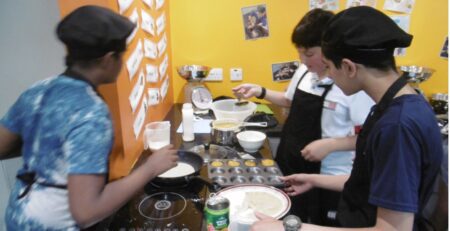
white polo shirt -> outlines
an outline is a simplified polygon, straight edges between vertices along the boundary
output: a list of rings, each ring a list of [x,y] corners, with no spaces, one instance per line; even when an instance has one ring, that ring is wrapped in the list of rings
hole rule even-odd
[[[340,137],[345,137],[350,135],[354,135],[354,130],[355,126],[361,126],[364,122],[374,102],[366,93],[362,91],[350,96],[346,96],[339,87],[334,84],[326,96],[324,101],[321,121],[322,131],[322,137],[327,138],[331,137],[335,138]],[[322,160],[321,167],[321,174],[336,175],[350,174],[352,167],[354,156],[354,151],[341,151],[331,153]],[[320,84],[332,84],[333,80],[327,77],[319,81],[318,75],[309,71],[299,85],[297,89],[319,96],[323,94],[325,89],[316,85]],[[307,72],[307,67],[302,64],[297,70],[292,79],[284,96],[292,101],[298,82],[306,70]]]

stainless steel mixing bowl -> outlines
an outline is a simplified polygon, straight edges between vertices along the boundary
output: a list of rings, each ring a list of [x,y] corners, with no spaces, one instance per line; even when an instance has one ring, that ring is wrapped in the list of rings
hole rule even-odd
[[[210,68],[206,66],[198,65],[182,65],[177,68],[177,71],[180,76],[189,81],[199,81],[204,78],[206,78],[210,70]]]

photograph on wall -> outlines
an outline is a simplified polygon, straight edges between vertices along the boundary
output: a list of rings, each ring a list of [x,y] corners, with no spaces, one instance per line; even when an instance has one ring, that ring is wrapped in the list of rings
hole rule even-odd
[[[334,11],[339,9],[339,1],[337,0],[309,0],[309,9],[311,10],[317,8],[319,8],[325,10]]]
[[[346,8],[354,7],[359,6],[369,6],[375,8],[376,6],[376,0],[347,0],[347,3]]]
[[[448,37],[446,37],[445,41],[440,53],[440,57],[444,58],[448,58]]]
[[[414,0],[386,0],[384,5],[384,9],[386,10],[403,13],[407,13],[410,14],[414,5]]]
[[[395,16],[390,16],[393,21],[402,29],[407,33],[409,33],[410,23],[410,16],[408,15],[397,15]],[[405,56],[406,54],[406,48],[396,48],[394,51],[394,56]]]
[[[269,36],[269,32],[266,5],[256,5],[254,6],[245,7],[241,9],[242,15],[245,30],[245,40],[249,40],[267,37]]]
[[[292,79],[293,76],[296,70],[299,66],[300,65],[298,61],[290,61],[292,62],[276,63],[272,64],[272,78],[274,82],[288,81],[288,80]]]

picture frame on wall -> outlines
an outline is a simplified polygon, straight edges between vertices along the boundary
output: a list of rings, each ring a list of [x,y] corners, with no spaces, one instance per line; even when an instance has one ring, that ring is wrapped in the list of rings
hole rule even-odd
[[[244,29],[245,39],[247,40],[251,40],[268,37],[269,35],[269,31],[267,15],[267,8],[265,4],[252,6],[246,7],[241,8]]]
[[[446,58],[447,60],[448,56],[448,37],[446,37],[445,41],[441,50],[440,55],[441,58]]]
[[[299,61],[289,61],[291,62],[276,63],[272,64],[272,80],[275,82],[280,82],[287,81],[291,80],[293,76],[300,64]]]

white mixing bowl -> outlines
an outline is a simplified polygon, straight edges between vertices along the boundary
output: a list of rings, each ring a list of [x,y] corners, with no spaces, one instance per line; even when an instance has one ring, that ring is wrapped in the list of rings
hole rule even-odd
[[[224,100],[221,100],[213,102],[211,109],[212,109],[217,120],[218,119],[234,119],[242,122],[243,121],[249,116],[255,112],[256,108],[256,104],[252,102],[248,102],[248,104],[240,105],[236,105],[237,99],[228,99]]]
[[[253,153],[257,152],[260,149],[264,142],[266,138],[266,134],[258,131],[245,131],[238,133],[236,136],[240,145],[246,152]]]

